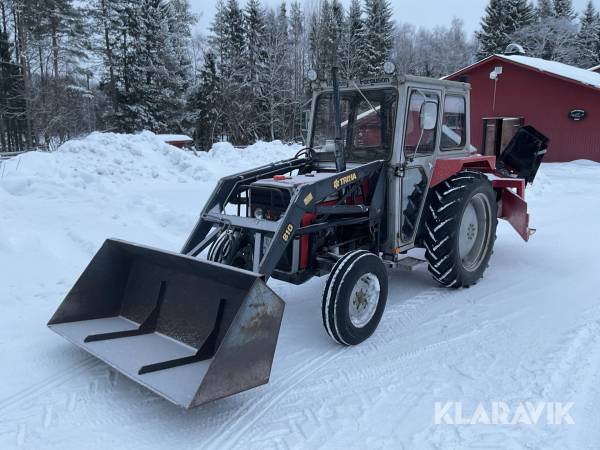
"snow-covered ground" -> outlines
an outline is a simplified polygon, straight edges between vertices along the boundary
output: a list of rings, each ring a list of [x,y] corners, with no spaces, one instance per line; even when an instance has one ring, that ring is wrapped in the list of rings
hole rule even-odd
[[[118,374],[47,329],[46,322],[105,238],[111,236],[178,251],[220,175],[293,155],[297,148],[260,143],[241,151],[223,143],[200,157],[171,148],[148,132],[134,137],[96,134],[84,140],[68,143],[53,154],[29,153],[0,166],[0,448],[295,448],[416,448],[593,449],[600,444],[600,296],[597,259],[600,252],[600,165],[588,162],[545,164],[528,196],[536,236],[526,245],[506,223],[500,224],[494,254],[484,280],[470,289],[455,291],[437,287],[423,266],[413,273],[390,272],[390,299],[382,322],[374,337],[356,348],[343,348],[330,341],[320,323],[320,297],[326,279],[315,279],[300,288],[273,281],[269,283],[287,303],[270,384],[190,411],[181,410]],[[467,416],[481,403],[491,411],[491,402],[504,402],[511,408],[526,402],[575,402],[569,412],[576,424],[549,425],[543,420],[536,425],[435,425],[435,402],[461,402]]]

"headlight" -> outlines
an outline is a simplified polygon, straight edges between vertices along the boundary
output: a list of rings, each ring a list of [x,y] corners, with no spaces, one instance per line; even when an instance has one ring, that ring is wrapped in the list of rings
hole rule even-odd
[[[386,61],[384,64],[383,68],[385,73],[389,75],[395,74],[396,68],[395,64],[391,61]]]
[[[264,217],[264,213],[262,208],[256,208],[254,211],[254,217],[257,219],[262,220]]]
[[[309,69],[307,72],[307,77],[309,80],[310,81],[316,81],[318,77],[317,71],[313,69]]]

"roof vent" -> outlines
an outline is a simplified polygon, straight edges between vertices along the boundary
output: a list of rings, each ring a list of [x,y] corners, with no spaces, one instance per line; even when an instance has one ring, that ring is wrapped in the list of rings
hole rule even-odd
[[[514,43],[510,43],[507,47],[504,53],[504,54],[508,56],[515,55],[525,55],[525,51],[523,47],[521,45]]]

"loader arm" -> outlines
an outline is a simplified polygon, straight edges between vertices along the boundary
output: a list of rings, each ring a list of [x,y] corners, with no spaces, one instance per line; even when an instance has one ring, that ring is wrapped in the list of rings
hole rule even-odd
[[[295,236],[314,230],[320,226],[325,227],[330,227],[379,221],[383,211],[383,204],[385,196],[385,182],[382,172],[384,161],[376,161],[342,172],[333,174],[312,184],[304,186],[298,190],[292,198],[290,205],[284,216],[279,221],[279,225],[269,246],[260,260],[259,273],[269,278],[287,247]],[[322,224],[315,224],[305,227],[301,227],[301,220],[305,213],[316,213],[318,204],[332,194],[347,189],[363,180],[378,174],[376,187],[372,195],[370,208],[364,214],[357,217],[344,218],[337,221],[328,221]],[[332,206],[332,212],[335,211],[336,206]],[[342,204],[336,208],[343,208]]]
[[[200,215],[200,217],[183,247],[181,253],[192,256],[196,256],[205,248],[210,244],[212,235],[207,237],[214,225],[214,223],[205,219],[210,212],[215,212],[221,213],[238,186],[262,178],[286,173],[308,167],[312,161],[306,158],[294,158],[287,160],[281,161],[222,178],[219,182],[209,198]]]

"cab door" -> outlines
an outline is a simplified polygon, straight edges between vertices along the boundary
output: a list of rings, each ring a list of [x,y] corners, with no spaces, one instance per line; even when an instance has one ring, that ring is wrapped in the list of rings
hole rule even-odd
[[[400,217],[398,235],[400,247],[412,244],[414,240],[423,210],[436,151],[439,147],[439,128],[442,91],[412,87],[408,91],[403,144],[403,173],[401,185],[400,204]]]

